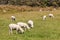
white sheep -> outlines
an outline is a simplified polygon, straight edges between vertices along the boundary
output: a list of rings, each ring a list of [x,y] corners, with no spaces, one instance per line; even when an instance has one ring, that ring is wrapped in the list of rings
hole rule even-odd
[[[42,11],[42,9],[38,10],[41,11]]]
[[[27,28],[29,31],[30,29],[30,27],[28,26],[29,25],[23,22],[19,22],[17,24],[22,27],[20,28],[24,28],[25,32]]]
[[[50,13],[48,16],[51,17],[55,18],[54,17],[54,15]]]
[[[33,27],[33,22],[34,21],[30,20],[28,22],[29,27],[33,28],[34,26]]]
[[[8,11],[4,10],[3,10],[4,13]]]
[[[56,8],[53,9],[56,10]]]
[[[9,34],[14,32],[11,31],[16,30],[16,34],[17,32],[24,33],[24,31],[19,25],[15,24],[9,24]]]
[[[46,15],[44,15],[43,18],[43,20],[46,20]]]
[[[16,17],[15,19],[15,16],[11,16],[12,21],[15,21]]]

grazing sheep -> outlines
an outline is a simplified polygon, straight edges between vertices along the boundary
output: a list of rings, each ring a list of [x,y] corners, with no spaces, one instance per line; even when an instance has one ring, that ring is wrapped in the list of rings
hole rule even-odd
[[[33,28],[33,22],[34,21],[30,20],[28,22],[29,27]]]
[[[53,9],[56,10],[56,8]]]
[[[17,32],[24,33],[24,31],[19,25],[15,24],[9,24],[9,34],[14,32],[12,32],[12,30],[16,30],[16,35],[17,33]]]
[[[8,11],[4,10],[3,10],[4,13]]]
[[[22,27],[20,28],[24,28],[25,32],[27,28],[29,31],[30,29],[30,27],[28,26],[29,25],[23,22],[19,22],[17,24]]]
[[[38,10],[41,11],[42,11],[42,9]]]
[[[43,20],[46,20],[46,15],[44,15],[43,18]]]
[[[53,17],[54,19],[54,15],[50,13],[49,16],[49,17]]]
[[[15,19],[15,16],[11,16],[12,21],[15,21],[16,17]]]

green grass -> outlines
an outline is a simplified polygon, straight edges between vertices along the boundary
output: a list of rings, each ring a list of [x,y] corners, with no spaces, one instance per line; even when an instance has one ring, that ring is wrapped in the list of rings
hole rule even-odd
[[[40,12],[38,11],[25,12],[13,11],[8,11],[5,13],[4,14],[1,10],[0,13],[0,40],[60,40],[60,10],[57,10],[52,12],[50,11],[51,12],[47,11],[49,12],[45,11]],[[16,23],[22,21],[28,23],[26,22],[30,19],[34,21],[34,28],[33,28],[29,31],[27,31],[23,34],[15,34],[15,30],[14,33],[13,35],[9,35],[9,29],[8,25],[11,23]],[[44,22],[42,19],[43,14],[44,15],[48,15],[50,12],[54,14],[55,18],[51,18],[47,17],[47,18]],[[16,16],[16,22],[11,22],[10,17],[11,16],[13,15]]]

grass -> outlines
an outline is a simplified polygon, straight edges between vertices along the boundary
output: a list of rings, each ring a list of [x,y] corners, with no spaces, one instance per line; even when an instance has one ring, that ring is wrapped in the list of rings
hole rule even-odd
[[[0,40],[60,40],[60,10],[56,10],[52,12],[50,11],[51,12],[47,11],[40,11],[42,12],[37,11],[25,12],[21,12],[14,10],[16,11],[11,10],[9,12],[8,10],[5,14],[3,11],[0,11]],[[11,16],[13,15],[16,16],[16,21],[12,23],[16,23],[22,21],[28,23],[26,22],[30,19],[34,21],[34,29],[33,27],[30,31],[26,31],[24,34],[15,34],[15,30],[13,35],[9,35],[9,27],[8,26],[11,22],[12,24],[10,17]],[[49,13],[53,13],[55,17],[56,18],[51,18],[47,17],[47,18],[44,22],[42,19],[43,14],[44,15],[48,15]]]

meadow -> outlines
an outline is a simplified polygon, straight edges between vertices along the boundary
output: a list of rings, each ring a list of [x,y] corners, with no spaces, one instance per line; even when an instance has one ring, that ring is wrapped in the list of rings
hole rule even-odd
[[[22,12],[14,10],[10,10],[9,12],[9,10],[5,12],[4,13],[1,9],[0,11],[0,40],[60,40],[60,10],[48,11],[30,11]],[[29,21],[30,19],[34,21],[34,28],[33,28],[29,31],[27,31],[23,34],[21,34],[17,33],[19,34],[14,33],[16,32],[14,31],[13,35],[9,35],[9,26],[7,26],[11,23],[13,23],[22,22],[20,21],[25,22],[27,23],[28,19]],[[10,17],[13,15],[16,16],[16,21],[14,22],[12,22]],[[49,18],[48,15],[49,13],[53,13],[55,17],[53,18]],[[43,15],[47,15],[47,19],[44,21],[43,22],[42,17]]]

